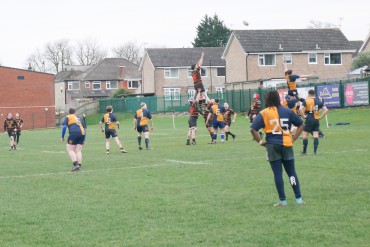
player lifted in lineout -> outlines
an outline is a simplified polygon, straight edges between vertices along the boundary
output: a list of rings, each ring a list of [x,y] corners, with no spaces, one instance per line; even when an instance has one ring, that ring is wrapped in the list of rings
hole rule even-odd
[[[205,89],[202,81],[201,74],[201,67],[203,63],[204,57],[204,52],[202,52],[201,56],[197,63],[192,65],[191,68],[192,72],[192,76],[194,83],[194,88],[196,92],[196,94],[199,94],[200,92],[200,96],[199,105],[203,105],[207,100],[208,103],[209,99],[206,93],[205,94]],[[196,98],[196,96],[193,97]]]

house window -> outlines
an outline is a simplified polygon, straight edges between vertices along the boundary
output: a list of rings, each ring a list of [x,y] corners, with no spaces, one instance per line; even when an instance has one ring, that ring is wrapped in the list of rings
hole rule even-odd
[[[308,63],[311,64],[317,64],[317,54],[315,53],[309,53],[308,56]]]
[[[137,89],[139,85],[139,81],[128,81],[128,88],[131,89]]]
[[[99,81],[93,81],[93,90],[100,90],[101,88],[101,82]]]
[[[335,64],[336,65],[340,65],[342,63],[341,58],[341,53],[325,53],[324,56],[324,61],[325,65],[331,65]]]
[[[208,68],[201,68],[201,76],[203,77],[207,77],[208,75]],[[193,73],[193,70],[189,69],[188,69],[187,73],[188,77],[192,77]]]
[[[223,99],[223,88],[221,87],[215,87],[217,96],[219,99]]]
[[[78,81],[69,81],[68,84],[68,90],[80,90],[80,82]]]
[[[261,66],[275,66],[276,64],[275,59],[276,61],[275,54],[259,54],[258,57],[258,65]]]
[[[193,88],[189,88],[188,91],[188,96],[189,100],[190,98],[194,98],[195,94],[195,89]]]
[[[23,76],[17,76],[17,79],[20,80],[24,80],[26,78]]]
[[[284,54],[283,55],[283,61],[287,64],[292,64],[292,54],[290,53],[286,53]]]
[[[106,89],[117,89],[118,87],[118,81],[107,81],[106,84]]]
[[[179,76],[179,69],[177,68],[171,68],[167,69],[164,69],[164,77],[167,78],[178,78]]]
[[[222,68],[217,68],[217,76],[220,77],[225,77],[226,76],[226,72],[225,67],[220,67]]]
[[[203,77],[207,77],[208,75],[208,68],[201,68],[201,76]]]
[[[90,88],[90,82],[89,81],[85,81],[85,88]]]
[[[180,88],[164,88],[165,101],[176,100],[180,100]]]

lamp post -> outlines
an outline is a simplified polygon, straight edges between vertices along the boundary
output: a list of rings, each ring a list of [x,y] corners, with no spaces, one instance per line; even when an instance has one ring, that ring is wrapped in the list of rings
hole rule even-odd
[[[45,130],[47,130],[47,115],[48,109],[46,106],[45,111],[45,117],[46,123]]]

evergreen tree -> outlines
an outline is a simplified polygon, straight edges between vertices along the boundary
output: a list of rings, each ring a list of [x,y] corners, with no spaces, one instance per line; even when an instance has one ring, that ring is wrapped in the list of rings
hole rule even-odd
[[[225,24],[220,20],[216,14],[212,18],[205,14],[205,16],[200,23],[197,28],[197,36],[192,44],[195,47],[224,47],[228,40],[231,30],[225,26]]]
[[[356,58],[353,59],[352,64],[352,69],[355,69],[360,68],[364,66],[370,66],[370,51],[366,51],[368,52],[362,52],[358,54]]]

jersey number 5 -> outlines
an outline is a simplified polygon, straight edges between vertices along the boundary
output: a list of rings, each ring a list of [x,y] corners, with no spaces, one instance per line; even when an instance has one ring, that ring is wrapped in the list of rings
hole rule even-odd
[[[288,122],[288,119],[286,118],[281,118],[279,124],[279,119],[271,119],[269,124],[273,126],[272,134],[276,134],[279,135],[283,134],[283,132],[289,131],[289,125],[285,122]],[[280,126],[280,130],[279,128]]]

